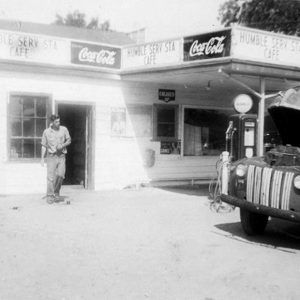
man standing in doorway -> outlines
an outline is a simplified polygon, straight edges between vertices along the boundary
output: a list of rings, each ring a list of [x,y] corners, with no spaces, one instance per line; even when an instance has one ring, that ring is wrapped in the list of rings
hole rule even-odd
[[[44,159],[47,152],[47,201],[50,205],[54,202],[59,200],[59,196],[60,190],[63,180],[65,176],[66,166],[66,157],[67,151],[66,147],[71,144],[71,140],[69,132],[67,128],[60,125],[60,117],[57,115],[51,115],[50,120],[50,127],[44,130],[42,138],[41,161],[42,167],[44,164]]]

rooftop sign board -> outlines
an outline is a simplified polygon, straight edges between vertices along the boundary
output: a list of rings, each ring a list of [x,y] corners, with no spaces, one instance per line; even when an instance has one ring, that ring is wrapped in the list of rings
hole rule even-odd
[[[122,51],[122,67],[125,69],[132,68],[145,67],[143,68],[161,66],[165,64],[179,64],[182,60],[182,39],[177,39],[175,40],[159,41],[157,42],[149,43],[126,47]]]
[[[181,66],[194,61],[198,62],[206,60],[228,57],[278,65],[283,65],[295,67],[300,67],[300,38],[238,26],[207,33],[190,36],[179,39],[174,39],[129,46],[121,48],[117,46],[99,44],[95,43],[37,34],[25,33],[17,31],[0,30],[0,60],[24,62],[75,68],[87,68],[97,70],[105,69],[118,70],[157,68],[171,66]]]
[[[214,32],[194,36],[186,37],[184,39],[184,61],[189,61],[202,60],[216,58],[225,57],[230,55],[231,33],[230,29]]]
[[[98,67],[103,67],[107,68],[120,69],[121,63],[121,50],[122,49],[108,46],[102,46],[102,45],[77,42],[71,42],[71,63],[73,64],[89,66]]]
[[[68,40],[47,36],[42,36],[34,34],[17,32],[4,31],[0,30],[0,59],[21,61],[26,62],[43,63],[59,65],[64,65],[70,63],[70,43]]]
[[[0,59],[43,64],[50,64],[60,66],[83,66],[103,68],[109,68],[120,69],[121,65],[121,49],[119,48],[97,44],[84,43],[55,37],[27,33],[4,31],[0,30]]]
[[[231,54],[233,57],[255,61],[260,61],[266,63],[270,63],[294,66],[300,66],[300,38],[258,30],[242,27],[234,27],[232,30],[232,47]]]

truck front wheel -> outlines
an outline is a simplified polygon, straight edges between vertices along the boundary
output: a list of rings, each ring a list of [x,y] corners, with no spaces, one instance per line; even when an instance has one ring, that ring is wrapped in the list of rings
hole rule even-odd
[[[243,209],[240,209],[240,214],[241,224],[244,231],[247,235],[251,235],[262,234],[264,231],[266,227],[268,220],[268,216],[266,215],[254,213]]]

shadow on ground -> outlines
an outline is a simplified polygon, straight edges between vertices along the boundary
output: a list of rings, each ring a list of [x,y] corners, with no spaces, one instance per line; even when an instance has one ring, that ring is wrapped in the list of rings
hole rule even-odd
[[[171,192],[189,195],[202,196],[208,196],[209,194],[209,192],[208,185],[184,185],[180,186],[174,186],[162,187],[158,187],[159,189]]]
[[[255,236],[247,236],[242,229],[240,222],[220,224],[214,226],[223,232],[213,232],[217,234],[246,243],[256,244],[260,246],[265,247],[274,248],[282,251],[296,253],[296,252],[292,250],[300,250],[300,226],[299,224],[281,220],[277,219],[271,219],[268,223],[267,227],[264,234]]]

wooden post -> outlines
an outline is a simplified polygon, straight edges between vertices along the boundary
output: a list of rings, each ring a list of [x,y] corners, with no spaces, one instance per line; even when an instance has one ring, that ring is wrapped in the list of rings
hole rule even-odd
[[[260,97],[258,109],[258,122],[257,141],[257,156],[262,156],[264,152],[264,125],[265,105],[265,78],[261,77],[260,80]]]

